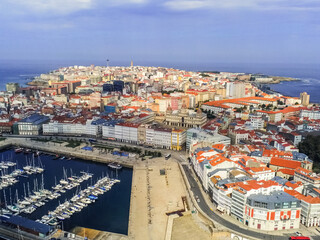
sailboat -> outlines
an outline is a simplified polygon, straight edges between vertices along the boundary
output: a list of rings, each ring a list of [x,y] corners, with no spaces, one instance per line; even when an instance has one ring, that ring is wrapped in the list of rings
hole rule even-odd
[[[66,185],[70,183],[67,181],[67,174],[64,168],[63,169],[63,175],[64,175],[63,179],[60,180],[60,183]]]
[[[45,170],[44,169],[39,155],[38,160],[38,162],[39,166],[35,168],[35,169],[37,173],[41,173]]]

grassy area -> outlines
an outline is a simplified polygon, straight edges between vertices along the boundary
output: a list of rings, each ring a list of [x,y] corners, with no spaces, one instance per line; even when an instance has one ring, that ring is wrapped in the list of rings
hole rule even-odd
[[[125,146],[121,146],[120,149],[122,151],[135,153],[139,154],[143,151],[139,148]]]
[[[61,143],[59,144],[64,143],[64,141],[58,140],[53,140],[50,142],[57,143]]]
[[[81,145],[81,142],[77,141],[74,141],[72,140],[67,142],[69,143],[66,145],[66,147],[75,148]]]
[[[6,140],[6,138],[0,138],[0,141],[2,141]]]
[[[38,138],[32,138],[33,141],[44,142],[50,142],[51,140],[50,139]]]

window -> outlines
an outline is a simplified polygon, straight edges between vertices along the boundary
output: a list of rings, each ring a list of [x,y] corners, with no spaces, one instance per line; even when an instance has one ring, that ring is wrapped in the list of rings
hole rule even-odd
[[[275,203],[274,207],[275,205],[275,209],[280,209],[281,207],[281,203]]]

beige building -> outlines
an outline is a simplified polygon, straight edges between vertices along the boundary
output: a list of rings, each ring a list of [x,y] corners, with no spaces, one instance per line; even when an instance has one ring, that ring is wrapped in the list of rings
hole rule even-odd
[[[183,104],[182,108],[179,112],[173,113],[171,107],[169,106],[166,113],[165,118],[165,124],[170,125],[168,126],[173,126],[185,128],[193,128],[202,127],[207,121],[207,116],[204,112],[203,114],[200,108],[199,108],[197,112],[189,113],[187,108],[185,104]]]
[[[8,83],[7,82],[6,87],[7,92],[11,92],[15,93],[19,91],[20,88],[18,83]]]
[[[301,93],[300,94],[301,104],[304,106],[308,106],[309,104],[310,99],[310,95],[309,95],[305,92]]]

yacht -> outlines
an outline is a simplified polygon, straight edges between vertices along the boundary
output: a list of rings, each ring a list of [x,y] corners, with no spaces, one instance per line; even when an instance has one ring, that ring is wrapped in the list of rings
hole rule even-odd
[[[109,167],[113,169],[119,170],[122,169],[122,165],[118,164],[119,163],[111,162],[113,163],[109,163],[108,166]]]

